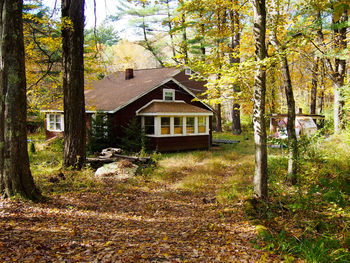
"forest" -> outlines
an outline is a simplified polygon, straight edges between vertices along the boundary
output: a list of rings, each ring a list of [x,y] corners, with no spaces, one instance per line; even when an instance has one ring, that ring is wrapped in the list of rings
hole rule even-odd
[[[45,0],[0,0],[0,80],[0,262],[350,262],[350,72],[349,25],[350,3],[346,0],[156,0]],[[137,81],[138,71],[169,68],[189,77],[180,85],[172,74],[170,82],[154,85],[153,90],[164,84],[163,100],[177,101],[169,83],[178,85],[184,97],[188,92],[194,99],[187,105],[206,105],[197,116],[153,117],[151,124],[147,122],[147,104],[136,111],[136,116],[127,125],[118,127],[123,130],[120,138],[112,138],[113,124],[108,116],[114,112],[92,107],[86,97],[99,82],[112,80],[118,71]],[[189,137],[187,145],[195,144],[200,134],[208,136],[210,145],[204,149],[161,151],[151,145],[151,140],[164,133],[178,138]],[[118,170],[98,176],[99,170],[108,166],[99,163],[107,147],[108,158],[114,160]],[[195,96],[186,87],[190,82],[205,83]],[[100,7],[107,12],[101,17]]]

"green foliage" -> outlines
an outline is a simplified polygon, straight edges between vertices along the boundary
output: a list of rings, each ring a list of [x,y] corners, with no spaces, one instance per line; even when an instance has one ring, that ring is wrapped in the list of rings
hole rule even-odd
[[[341,243],[337,239],[330,237],[321,237],[309,238],[305,236],[303,237],[297,238],[284,230],[283,230],[278,233],[274,234],[268,231],[261,232],[260,237],[266,242],[265,249],[273,251],[277,250],[281,251],[285,255],[292,255],[297,256],[303,258],[308,262],[349,262],[350,256],[344,248],[343,250]],[[285,258],[291,258],[286,256],[285,256]]]
[[[123,127],[123,131],[124,135],[120,138],[121,144],[121,148],[126,151],[135,153],[136,152],[144,151],[147,150],[148,146],[148,141],[144,130],[142,129],[140,124],[137,118],[133,118],[127,126]]]
[[[35,145],[34,142],[31,142],[30,145],[30,152],[34,154],[36,151]]]
[[[50,147],[52,152],[57,153],[62,153],[64,148],[64,139],[62,138],[57,138],[51,143]]]
[[[263,248],[275,251],[279,250],[288,257],[297,257],[302,258],[309,262],[350,262],[349,244],[349,234],[350,228],[348,223],[350,216],[350,164],[349,159],[350,155],[349,148],[350,144],[348,135],[344,134],[324,139],[322,130],[313,136],[300,138],[299,142],[300,152],[300,180],[296,186],[286,185],[285,178],[288,159],[285,152],[271,151],[268,169],[270,193],[270,199],[267,206],[255,206],[248,215],[267,227],[268,232],[259,236],[263,242]]]
[[[119,41],[120,39],[117,32],[112,25],[106,25],[102,24],[97,28],[95,32],[94,29],[86,29],[84,33],[85,38],[84,41],[87,42],[95,41],[99,44],[103,44],[107,46],[111,46],[116,45]]]
[[[110,135],[110,133],[112,129],[112,125],[110,120],[109,119],[107,114],[101,113],[99,112],[91,116],[91,127],[88,131],[88,138],[87,151],[91,154],[96,153],[94,152],[99,152],[103,149],[113,146],[115,143],[113,139]]]

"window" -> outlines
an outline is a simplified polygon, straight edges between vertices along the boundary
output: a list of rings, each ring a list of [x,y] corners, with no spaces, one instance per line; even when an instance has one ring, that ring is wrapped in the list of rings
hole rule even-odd
[[[56,114],[47,114],[47,130],[49,131],[53,131],[60,132],[64,130],[63,114],[59,114],[55,113]]]
[[[175,90],[173,89],[164,89],[163,92],[163,100],[168,101],[174,101],[175,99]]]
[[[161,117],[161,132],[162,136],[164,134],[170,134],[170,117]]]
[[[195,118],[193,117],[187,117],[186,120],[186,133],[191,134],[193,134],[195,131]]]
[[[145,117],[144,118],[144,125],[145,133],[149,135],[154,135],[155,133],[154,117],[152,116],[147,116]]]
[[[191,69],[187,68],[185,70],[185,75],[191,75],[192,73]]]
[[[181,117],[174,117],[174,134],[182,134],[183,132],[183,118]]]
[[[206,131],[206,117],[202,116],[200,117],[198,117],[198,133],[205,133]]]

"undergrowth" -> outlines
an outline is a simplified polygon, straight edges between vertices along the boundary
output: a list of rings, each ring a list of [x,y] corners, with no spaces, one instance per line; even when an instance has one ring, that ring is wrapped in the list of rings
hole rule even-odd
[[[299,161],[300,167],[298,185],[292,186],[286,182],[287,166],[287,155],[277,151],[269,156],[268,168],[269,182],[269,202],[264,204],[256,204],[246,210],[248,216],[257,224],[264,227],[258,228],[259,236],[257,243],[261,247],[271,251],[279,251],[284,255],[287,261],[293,261],[294,257],[302,258],[309,262],[350,262],[350,160],[350,138],[348,134],[326,138],[318,134],[311,138],[304,138],[299,141],[301,155]]]
[[[29,150],[29,156],[33,178],[40,189],[44,196],[55,194],[71,192],[92,191],[96,191],[100,184],[99,181],[94,178],[94,173],[89,167],[85,168],[81,171],[66,170],[62,170],[63,140],[62,138],[58,138],[49,144],[41,143],[36,143],[36,148],[35,152]]]
[[[293,262],[295,258],[300,258],[310,262],[350,262],[350,155],[350,135],[346,134],[325,138],[321,133],[311,138],[299,140],[300,152],[299,162],[300,166],[298,184],[294,186],[289,185],[286,180],[287,168],[287,156],[286,149],[268,149],[269,203],[253,203],[245,202],[244,208],[247,216],[256,226],[259,237],[256,241],[256,246],[275,253],[281,253],[284,257],[286,262]],[[240,143],[216,146],[209,150],[160,154],[156,155],[157,165],[144,169],[140,175],[121,185],[121,187],[148,187],[146,183],[164,184],[177,191],[205,194],[209,192],[216,193],[215,200],[225,206],[231,206],[249,198],[252,194],[252,182],[254,171],[254,146],[252,135],[245,135],[235,136],[229,133],[214,134],[214,138],[239,139]],[[36,182],[40,187],[44,194],[64,193],[86,191],[98,191],[100,184],[94,177],[93,171],[88,168],[80,172],[66,171],[61,171],[62,159],[62,140],[58,140],[41,150],[39,145],[35,144],[36,152],[29,151],[32,172]]]

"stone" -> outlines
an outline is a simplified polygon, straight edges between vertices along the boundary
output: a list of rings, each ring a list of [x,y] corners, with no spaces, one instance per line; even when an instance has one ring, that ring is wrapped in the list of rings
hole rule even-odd
[[[107,178],[105,177],[112,178],[121,180],[123,179],[127,179],[132,177],[135,176],[138,168],[138,166],[130,162],[127,166],[125,163],[125,160],[124,162],[120,161],[116,162],[115,162],[103,165],[102,167],[98,168],[96,172],[95,171],[95,176],[101,178]]]

